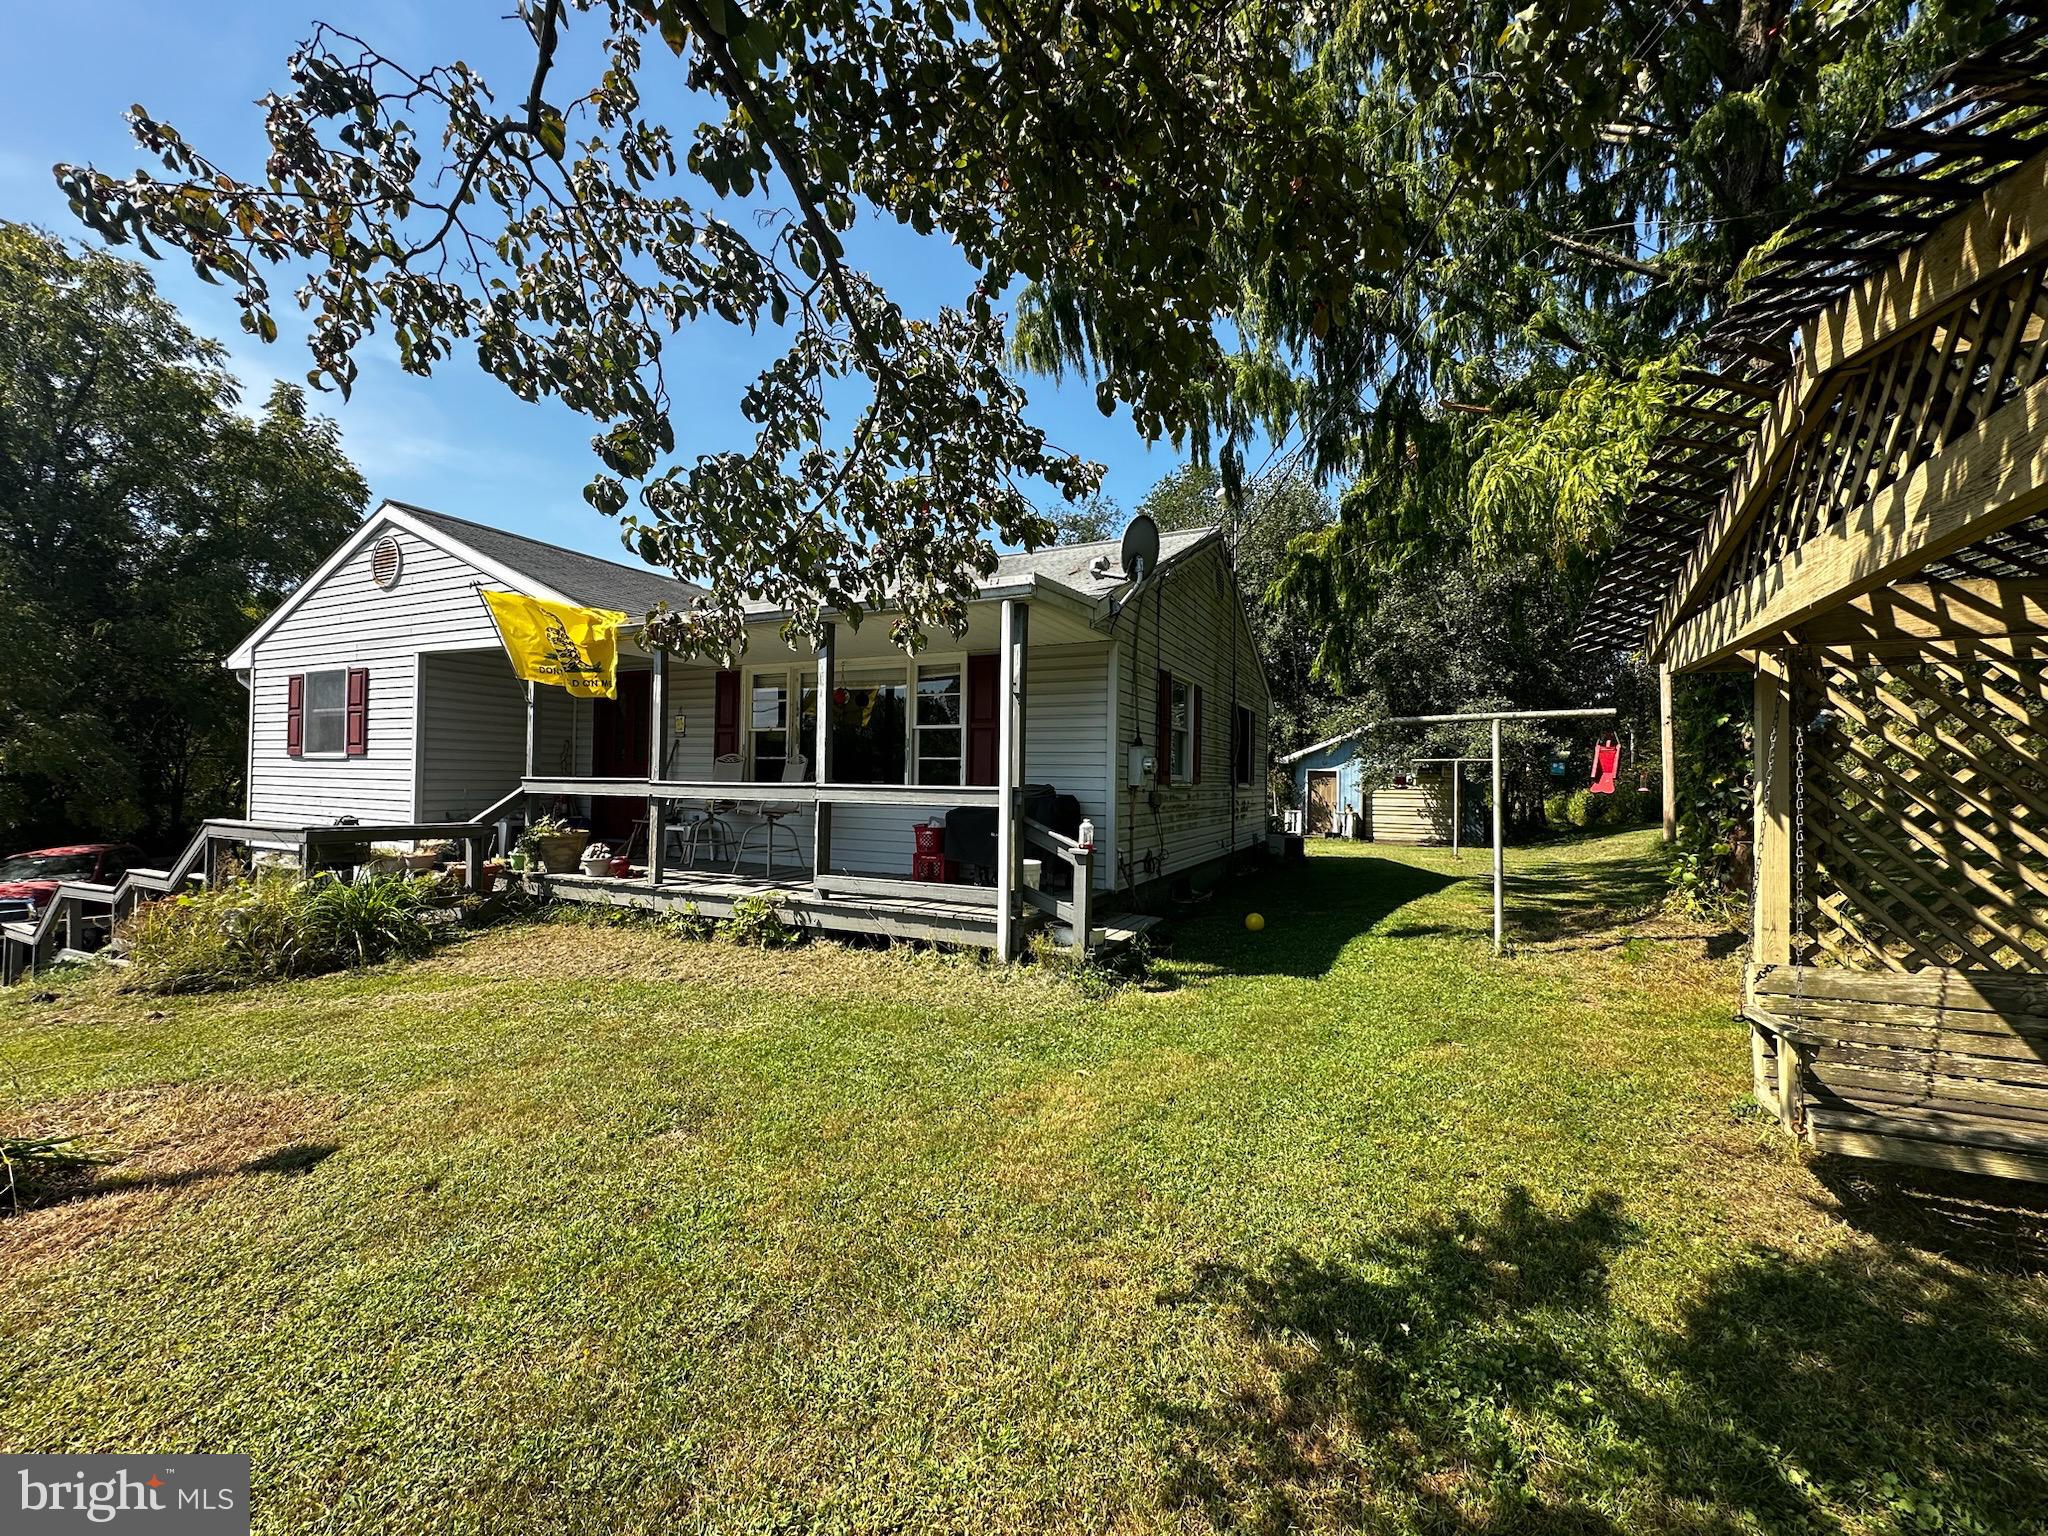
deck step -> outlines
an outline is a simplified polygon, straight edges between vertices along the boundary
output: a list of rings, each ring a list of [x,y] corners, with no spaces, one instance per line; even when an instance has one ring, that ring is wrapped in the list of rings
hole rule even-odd
[[[1128,945],[1160,925],[1165,919],[1151,914],[1119,914],[1114,920],[1092,927],[1089,948],[1096,949]],[[1053,920],[1048,929],[1057,943],[1063,946],[1072,946],[1075,931],[1070,923]]]

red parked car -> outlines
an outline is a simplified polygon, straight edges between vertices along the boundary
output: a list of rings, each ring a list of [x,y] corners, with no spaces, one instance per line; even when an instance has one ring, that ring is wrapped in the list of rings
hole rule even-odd
[[[66,846],[22,853],[0,860],[0,921],[24,921],[32,918],[52,901],[61,880],[112,885],[141,856],[141,849],[129,844],[98,843]]]

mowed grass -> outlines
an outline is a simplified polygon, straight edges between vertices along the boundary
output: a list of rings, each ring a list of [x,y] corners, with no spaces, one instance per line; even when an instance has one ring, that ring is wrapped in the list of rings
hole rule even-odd
[[[2038,1531],[2048,1525],[2048,1202],[2023,1186],[1804,1161],[1750,1108],[1733,939],[1658,919],[1654,833],[1516,852],[1509,959],[1490,956],[1484,856],[1340,846],[1191,910],[1153,984],[1098,998],[1058,975],[818,944],[775,953],[562,922],[493,931],[416,965],[211,998],[147,1000],[80,978],[0,1001],[0,1129],[83,1130],[120,1156],[60,1198],[0,1219],[0,1449],[243,1450],[254,1456],[256,1528],[266,1532],[1086,1531]]]

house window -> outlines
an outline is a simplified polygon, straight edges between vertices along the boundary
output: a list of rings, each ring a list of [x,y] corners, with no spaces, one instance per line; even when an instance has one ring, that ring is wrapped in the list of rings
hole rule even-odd
[[[965,675],[961,662],[952,661],[918,667],[860,662],[845,669],[830,688],[829,715],[834,783],[957,786],[965,781]],[[746,719],[753,781],[781,781],[792,758],[801,765],[801,779],[817,778],[813,745],[817,730],[818,690],[814,668],[796,671],[766,670],[748,675]],[[789,714],[795,700],[796,719]]]
[[[1171,778],[1178,782],[1189,782],[1194,776],[1195,686],[1183,679],[1173,678],[1171,682],[1168,741]]]
[[[907,784],[908,685],[905,671],[895,670],[885,673],[848,676],[834,686],[831,708],[833,778],[838,782],[860,784]]]
[[[1254,739],[1256,732],[1256,724],[1253,712],[1248,706],[1239,705],[1234,707],[1233,759],[1233,782],[1239,786],[1251,786],[1254,782]]]
[[[309,756],[344,756],[347,748],[348,669],[331,669],[304,673],[303,754]]]
[[[917,783],[955,787],[962,782],[964,758],[964,719],[962,673],[958,667],[924,667],[919,670],[915,730]]]
[[[748,778],[755,782],[781,782],[785,775],[789,754],[789,695],[787,674],[763,674],[754,678],[749,693],[749,734],[752,757]]]

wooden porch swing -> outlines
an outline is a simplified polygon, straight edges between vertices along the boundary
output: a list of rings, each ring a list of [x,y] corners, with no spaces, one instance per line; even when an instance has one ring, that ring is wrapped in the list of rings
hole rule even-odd
[[[1741,667],[1755,671],[1755,885],[1744,997],[1757,1098],[1817,1151],[2048,1180],[2048,92],[2047,32],[2016,4],[2005,12],[2014,36],[1953,72],[1953,94],[1910,123],[1886,132],[1828,205],[1804,217],[1712,334],[1723,369],[1690,373],[1583,633],[1593,640],[1630,629],[1669,673]]]

